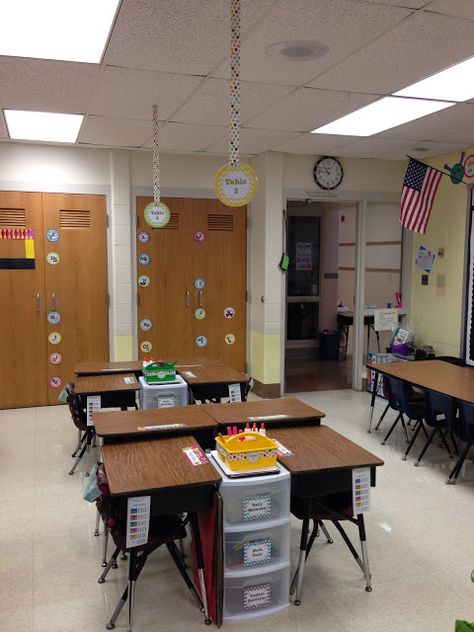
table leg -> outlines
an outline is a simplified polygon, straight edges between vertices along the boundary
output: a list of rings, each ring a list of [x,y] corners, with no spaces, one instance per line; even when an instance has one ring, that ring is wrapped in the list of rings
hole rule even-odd
[[[367,432],[371,433],[372,429],[372,425],[374,410],[375,401],[376,395],[379,372],[371,368],[370,371],[372,371],[374,376],[371,395],[371,399],[369,415],[369,426]]]
[[[207,595],[205,583],[203,554],[202,550],[199,526],[196,512],[189,513],[190,524],[195,545],[199,581],[201,592],[201,596],[203,605],[206,625],[210,625],[211,621],[209,617],[208,608]]]
[[[301,595],[303,580],[304,568],[306,556],[306,551],[308,542],[309,524],[311,515],[312,499],[307,497],[304,502],[303,519],[300,543],[300,549],[298,566],[297,571],[296,596],[295,597],[294,604],[298,607],[301,603]]]

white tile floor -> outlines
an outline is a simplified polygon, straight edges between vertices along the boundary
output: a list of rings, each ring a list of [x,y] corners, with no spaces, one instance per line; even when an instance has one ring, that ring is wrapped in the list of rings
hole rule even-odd
[[[407,462],[400,460],[406,445],[402,432],[395,434],[386,447],[380,445],[382,431],[389,423],[388,419],[378,433],[366,434],[369,395],[348,390],[300,394],[301,399],[327,413],[325,423],[385,459],[385,466],[378,470],[378,485],[372,493],[372,509],[366,519],[374,592],[366,594],[361,573],[338,538],[332,546],[318,540],[306,566],[303,600],[301,607],[290,606],[284,613],[246,623],[244,632],[377,632],[384,629],[404,632],[425,629],[435,632],[453,632],[455,618],[474,620],[474,585],[469,578],[474,565],[474,465],[468,460],[456,486],[444,485],[452,461],[437,446],[429,450],[419,468],[413,467],[414,456],[421,448],[417,444]],[[80,466],[73,477],[66,474],[72,463],[70,455],[76,436],[66,407],[56,407],[0,411],[0,493],[2,524],[0,532],[0,632],[102,632],[124,585],[127,570],[123,561],[102,586],[98,582],[101,538],[93,537],[95,507],[82,500],[85,464]],[[137,585],[135,632],[159,630],[176,632],[207,629],[164,549],[150,558]],[[295,520],[292,526],[292,566],[297,558],[299,525]],[[125,614],[118,619],[117,630],[126,630]],[[227,623],[222,628],[231,631],[243,626]]]

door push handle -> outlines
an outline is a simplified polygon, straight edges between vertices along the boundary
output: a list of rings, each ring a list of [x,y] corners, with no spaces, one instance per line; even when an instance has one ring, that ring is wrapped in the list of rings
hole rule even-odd
[[[202,307],[204,306],[203,291],[201,290],[199,290],[199,307],[203,308]]]
[[[52,311],[56,311],[56,298],[54,293],[52,293],[51,296],[51,309]]]
[[[190,307],[190,293],[188,289],[185,293],[185,305],[186,307]]]
[[[38,293],[36,293],[35,299],[36,311],[39,312],[40,312],[40,294]]]

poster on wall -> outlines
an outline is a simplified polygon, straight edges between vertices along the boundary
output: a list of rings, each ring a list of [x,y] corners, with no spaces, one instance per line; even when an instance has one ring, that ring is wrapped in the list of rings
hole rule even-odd
[[[474,304],[474,208],[472,208],[472,197],[471,199],[470,235],[469,248],[468,266],[467,275],[467,295],[466,299],[467,310],[466,319],[465,338],[466,342],[465,359],[468,365],[474,366],[474,320],[473,316]]]
[[[296,242],[295,265],[296,270],[306,270],[311,271],[313,267],[312,263],[313,259],[313,246],[311,242]]]

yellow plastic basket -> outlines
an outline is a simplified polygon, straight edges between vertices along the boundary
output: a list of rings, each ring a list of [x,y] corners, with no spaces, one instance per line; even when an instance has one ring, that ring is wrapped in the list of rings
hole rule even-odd
[[[277,444],[270,438],[262,434],[255,432],[245,432],[229,437],[225,437],[221,435],[216,438],[216,448],[218,455],[228,468],[235,471],[243,471],[275,466],[277,459]]]

